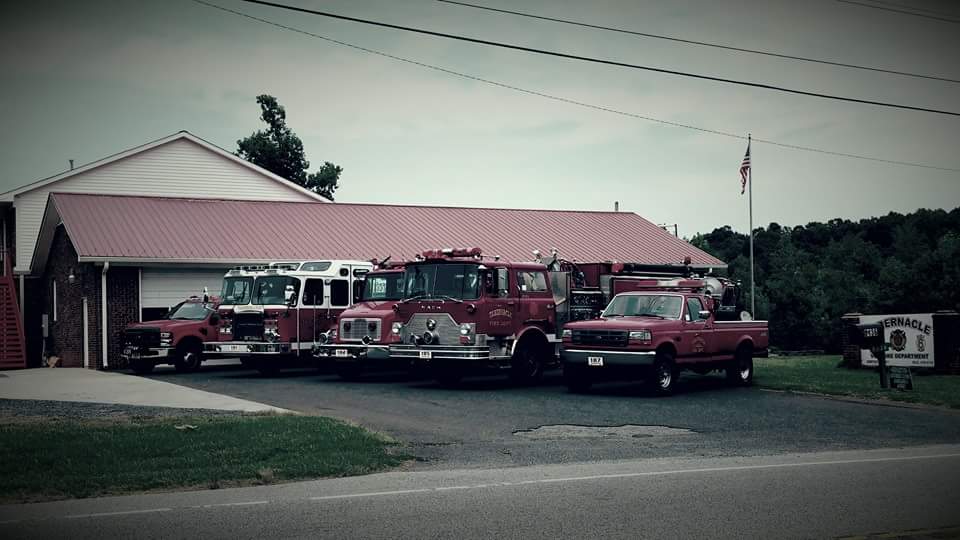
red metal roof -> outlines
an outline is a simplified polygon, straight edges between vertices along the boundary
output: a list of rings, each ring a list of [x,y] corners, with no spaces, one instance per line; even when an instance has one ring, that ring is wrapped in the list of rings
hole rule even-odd
[[[547,257],[552,246],[558,248],[563,258],[594,262],[610,260],[643,263],[679,263],[688,255],[695,265],[724,267],[724,263],[633,213],[412,206],[339,203],[332,204],[217,200],[55,193],[50,197],[81,259],[96,259],[216,262],[232,263],[288,259],[382,259],[391,254],[394,260],[410,258],[429,248],[480,246],[486,255],[498,255],[514,261],[531,260],[533,249],[539,249]]]

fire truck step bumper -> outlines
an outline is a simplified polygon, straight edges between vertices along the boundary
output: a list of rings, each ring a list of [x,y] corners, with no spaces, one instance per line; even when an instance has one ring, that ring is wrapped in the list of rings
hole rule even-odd
[[[263,355],[287,355],[295,350],[290,343],[273,343],[251,342],[218,342],[205,344],[204,349],[207,352],[221,354],[252,355],[250,354]]]
[[[390,356],[390,350],[388,346],[384,345],[342,344],[332,344],[328,345],[317,345],[314,349],[314,355],[322,359],[329,359],[340,362],[340,361],[347,362],[359,360],[367,360],[376,361],[387,360]]]

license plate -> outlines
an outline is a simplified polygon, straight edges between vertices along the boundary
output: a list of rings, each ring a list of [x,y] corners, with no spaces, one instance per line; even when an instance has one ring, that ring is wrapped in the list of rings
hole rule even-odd
[[[338,357],[348,357],[350,352],[346,349],[336,349],[335,352],[335,356]]]
[[[249,348],[244,345],[220,345],[220,352],[248,352]]]
[[[432,357],[432,351],[425,351],[421,350],[423,351],[419,351],[419,358],[422,359],[431,359]]]
[[[589,367],[590,366],[603,366],[603,357],[591,356],[587,358]]]

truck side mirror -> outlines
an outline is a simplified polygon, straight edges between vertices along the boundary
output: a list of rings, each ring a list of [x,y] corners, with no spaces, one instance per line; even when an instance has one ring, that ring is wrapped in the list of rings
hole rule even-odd
[[[699,319],[704,320],[708,319],[711,315],[711,311],[707,310],[702,310],[698,311]]]
[[[285,302],[287,306],[293,306],[296,302],[295,294],[295,290],[293,285],[287,284],[284,291],[284,296]]]

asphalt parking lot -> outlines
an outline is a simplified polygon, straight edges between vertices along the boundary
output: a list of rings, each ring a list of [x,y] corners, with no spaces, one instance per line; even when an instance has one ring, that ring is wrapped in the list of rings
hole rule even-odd
[[[554,371],[535,387],[514,387],[504,378],[493,377],[466,379],[458,389],[447,389],[427,380],[412,380],[401,374],[370,375],[360,382],[346,382],[335,376],[308,369],[288,370],[270,379],[238,366],[205,366],[198,372],[186,375],[164,370],[153,373],[152,378],[312,414],[319,414],[351,421],[399,439],[417,459],[416,469],[514,466],[653,457],[704,457],[749,456],[833,450],[891,448],[960,442],[960,412],[845,401],[767,391],[757,388],[728,388],[720,376],[683,375],[679,394],[668,398],[651,396],[637,383],[600,385],[587,395],[569,394]]]

